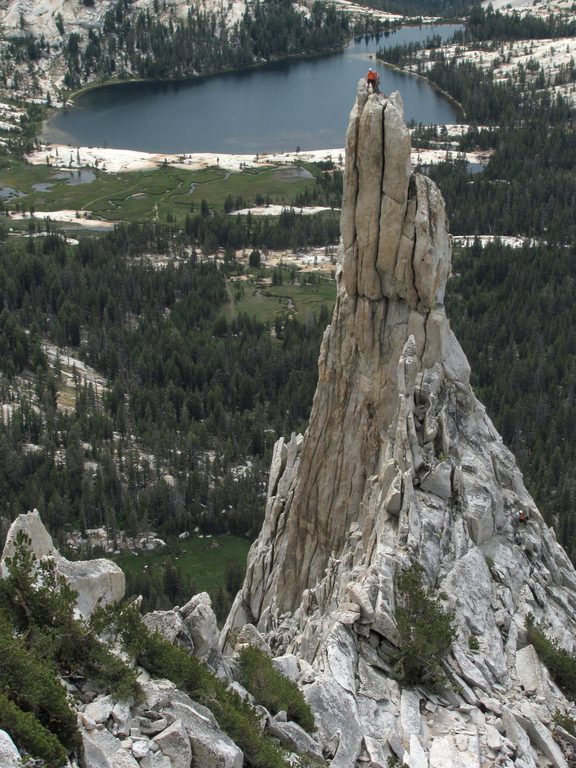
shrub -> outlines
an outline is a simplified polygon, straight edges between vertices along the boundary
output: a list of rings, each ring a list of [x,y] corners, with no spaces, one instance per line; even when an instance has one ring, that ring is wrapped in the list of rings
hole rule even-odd
[[[553,715],[553,720],[555,724],[561,727],[571,735],[576,737],[576,722],[573,718],[557,709],[556,710]]]
[[[25,637],[28,648],[37,650],[56,667],[69,673],[80,674],[104,685],[118,698],[138,697],[139,691],[135,672],[119,658],[110,652],[108,646],[101,642],[90,624],[78,619],[74,612],[77,595],[60,575],[56,574],[54,562],[50,560],[36,561],[34,553],[30,549],[30,539],[21,532],[17,536],[15,554],[5,560],[9,573],[6,578],[0,580],[0,608],[10,620],[15,629]]]
[[[311,710],[298,686],[275,668],[269,656],[261,650],[253,646],[248,646],[239,653],[239,662],[241,670],[241,681],[248,691],[273,714],[286,709],[288,718],[296,722],[309,732],[315,731],[314,717]]]
[[[408,768],[406,763],[402,761],[395,755],[389,755],[387,762],[387,768]]]
[[[474,635],[470,635],[468,639],[468,645],[469,649],[474,651],[478,651],[480,647],[478,638]]]
[[[22,710],[2,693],[0,693],[0,727],[4,729],[10,734],[11,738],[35,757],[45,760],[48,766],[64,766],[67,762],[67,754],[65,749],[53,733],[43,726],[33,714]]]
[[[59,674],[77,674],[104,684],[115,695],[122,698],[137,697],[139,691],[135,671],[110,652],[110,648],[99,639],[93,626],[75,617],[76,594],[56,572],[52,560],[37,562],[26,537],[19,534],[14,555],[6,560],[8,575],[0,581],[0,688],[1,704],[0,721],[13,735],[14,739],[34,755],[47,761],[51,766],[66,763],[66,753],[75,749],[79,743],[76,716],[69,706],[65,690],[59,680]]]
[[[69,707],[65,690],[58,680],[57,671],[52,661],[41,657],[37,648],[27,648],[22,638],[13,636],[11,627],[6,618],[0,615],[0,692],[19,710],[23,710],[32,714],[35,722],[40,723],[53,734],[61,744],[70,749],[77,745],[77,730],[76,717]]]
[[[444,676],[440,662],[448,652],[456,634],[453,613],[444,611],[430,589],[425,588],[422,584],[422,568],[418,565],[414,565],[400,574],[397,580],[397,606],[395,614],[397,626],[401,640],[399,653],[395,661],[394,670],[399,680],[409,684],[421,682],[441,680]]]
[[[205,664],[190,656],[182,649],[172,645],[158,634],[149,632],[143,624],[136,609],[128,608],[119,619],[119,626],[128,650],[136,656],[138,662],[155,675],[168,678],[199,702],[210,708],[216,717],[220,726],[243,751],[248,765],[252,768],[290,768],[283,753],[269,737],[262,733],[257,712],[249,702],[243,700],[212,673]]]
[[[556,642],[548,638],[535,620],[533,614],[528,614],[525,622],[529,641],[535,649],[541,661],[547,668],[555,682],[567,697],[571,699],[576,698],[576,657],[558,646]]]

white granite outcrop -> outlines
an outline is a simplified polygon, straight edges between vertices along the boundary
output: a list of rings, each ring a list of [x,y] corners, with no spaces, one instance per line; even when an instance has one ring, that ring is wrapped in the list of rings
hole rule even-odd
[[[316,716],[319,740],[333,768],[386,765],[393,754],[411,768],[471,768],[475,766],[567,766],[566,757],[553,735],[555,710],[575,716],[574,710],[550,678],[526,637],[525,620],[529,613],[569,652],[574,652],[576,572],[536,508],[513,458],[469,385],[470,365],[449,326],[443,298],[451,266],[451,244],[442,195],[428,178],[410,172],[410,144],[399,95],[369,95],[361,81],[348,128],[337,298],[331,324],[324,333],[319,360],[319,378],[307,434],[277,443],[272,462],[265,519],[260,536],[250,550],[246,577],[220,638],[225,650],[230,629],[254,624],[275,655],[296,657],[301,687]],[[402,688],[391,676],[399,639],[395,621],[396,576],[412,562],[422,566],[426,583],[455,617],[457,637],[444,662],[450,685],[441,691]],[[528,513],[527,523],[517,523],[520,511]]]
[[[3,768],[22,768],[22,761],[18,750],[7,732],[0,729],[0,765]]]
[[[57,574],[63,577],[70,586],[77,594],[77,611],[84,617],[88,617],[98,604],[105,605],[117,602],[123,598],[125,593],[125,577],[123,571],[112,561],[102,558],[86,561],[69,561],[60,554],[54,546],[52,539],[44,525],[37,510],[18,516],[9,529],[0,562],[0,575],[4,574],[6,567],[6,559],[14,554],[17,537],[20,532],[29,538],[30,548],[38,560],[49,558],[54,562]]]

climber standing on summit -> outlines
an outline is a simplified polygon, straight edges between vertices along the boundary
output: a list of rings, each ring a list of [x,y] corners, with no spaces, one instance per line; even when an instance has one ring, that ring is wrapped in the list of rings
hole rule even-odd
[[[379,76],[377,72],[370,67],[367,74],[367,80],[368,90],[370,93],[370,86],[372,86],[372,93],[379,93]]]

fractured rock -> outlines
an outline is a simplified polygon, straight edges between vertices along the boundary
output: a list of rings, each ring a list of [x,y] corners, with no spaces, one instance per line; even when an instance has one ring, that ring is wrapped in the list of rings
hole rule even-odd
[[[105,696],[100,698],[99,698],[87,705],[84,710],[84,715],[89,718],[90,718],[97,724],[105,723],[111,715],[115,705],[114,702],[110,696]]]
[[[277,738],[288,749],[313,758],[322,759],[322,748],[303,728],[296,723],[292,722],[281,722],[273,718],[268,724],[267,728],[271,735]]]
[[[407,749],[410,745],[410,740],[412,736],[419,737],[421,730],[420,697],[413,691],[405,689],[401,692],[400,707],[400,723],[403,735],[403,741]]]
[[[430,760],[429,764],[430,768],[481,768],[480,754],[478,742],[477,738],[473,736],[464,736],[460,737],[451,735],[443,735],[435,738],[431,746],[430,753]]]
[[[54,546],[52,538],[42,522],[38,510],[34,509],[33,511],[18,516],[11,525],[8,532],[2,555],[2,561],[14,555],[16,547],[16,541],[19,533],[21,532],[30,539],[30,549],[38,560],[46,556],[56,555],[57,551]]]
[[[170,758],[158,751],[156,753],[148,752],[140,761],[140,768],[173,768]]]
[[[177,719],[187,736],[191,747],[194,763],[205,768],[242,768],[243,762],[243,753],[239,748],[220,728],[213,714],[205,707],[195,702],[185,694],[179,691],[172,698],[168,707],[164,708],[163,714]],[[160,741],[158,746],[167,754]],[[158,741],[166,731],[154,739]]]
[[[152,710],[161,708],[169,705],[176,689],[175,684],[168,680],[160,679],[144,681],[140,683],[145,701],[148,708]]]
[[[516,654],[515,665],[516,674],[525,692],[529,694],[543,693],[545,689],[540,662],[533,646],[529,645],[523,648],[518,650]]]
[[[182,618],[178,612],[174,611],[154,611],[143,616],[142,620],[144,624],[152,633],[156,632],[169,642],[187,650],[192,651],[194,647],[193,643],[187,628]]]
[[[300,672],[298,664],[298,660],[296,656],[292,654],[288,654],[276,657],[272,659],[273,666],[277,669],[286,677],[295,683],[300,676]]]
[[[176,720],[175,722],[155,737],[153,741],[156,743],[163,755],[169,758],[173,768],[190,768],[192,757],[192,751],[189,738],[183,724],[180,720]]]
[[[205,592],[194,595],[188,603],[180,609],[179,613],[183,620],[192,641],[195,655],[203,657],[218,647],[219,634],[216,617],[212,608],[210,596]]]
[[[88,732],[81,730],[81,752],[82,756],[81,765],[87,768],[138,768],[138,763],[129,751],[121,746],[120,741],[112,736],[107,730],[96,730]]]
[[[470,386],[470,367],[445,314],[444,297],[451,266],[451,243],[442,195],[429,178],[411,172],[409,139],[399,95],[369,94],[361,81],[347,131],[336,304],[330,325],[324,333],[318,361],[318,382],[306,435],[279,442],[275,448],[263,528],[249,552],[246,577],[221,634],[221,647],[228,649],[236,631],[247,625],[259,644],[275,655],[294,655],[303,674],[297,678],[319,724],[316,736],[335,768],[355,768],[364,763],[384,764],[392,752],[414,768],[464,768],[492,764],[512,765],[510,756],[528,768],[561,761],[548,726],[551,711],[571,709],[526,645],[525,618],[531,612],[546,632],[572,650],[576,633],[576,572],[530,498],[514,460]],[[438,697],[423,684],[415,690],[393,680],[402,639],[396,623],[398,574],[413,564],[421,567],[423,584],[442,608],[452,613],[456,632],[452,648],[446,648],[444,667],[450,682]],[[520,545],[515,534],[515,521],[521,510],[530,514]],[[535,697],[535,709],[525,714],[526,693]],[[469,637],[481,639],[469,648]]]

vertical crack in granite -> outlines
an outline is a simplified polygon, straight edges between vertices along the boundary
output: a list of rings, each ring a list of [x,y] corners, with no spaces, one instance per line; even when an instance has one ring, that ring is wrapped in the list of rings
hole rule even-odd
[[[297,608],[304,590],[312,588],[323,578],[330,555],[340,555],[351,523],[363,523],[367,479],[380,474],[383,457],[393,461],[395,432],[391,427],[397,408],[397,365],[407,338],[413,335],[418,355],[424,353],[425,327],[430,309],[443,299],[443,287],[450,268],[450,249],[447,237],[440,254],[435,249],[431,208],[433,202],[440,209],[435,215],[445,218],[440,196],[429,202],[428,186],[411,176],[409,133],[404,122],[400,96],[366,95],[361,82],[347,132],[338,295],[331,325],[324,336],[319,363],[319,380],[307,433],[300,447],[299,471],[286,483],[294,493],[280,548],[276,542],[273,559],[269,556],[275,529],[266,525],[262,536],[270,537],[256,567],[266,572],[264,588],[255,592],[245,587],[245,602],[262,627],[267,627],[272,616]],[[412,415],[407,414],[401,431],[412,443],[414,453],[417,438]],[[280,487],[267,506],[283,508]],[[432,281],[433,291],[424,292],[423,281]]]
[[[265,518],[261,534],[250,550],[245,582],[232,607],[220,641],[225,645],[231,628],[254,622],[276,654],[296,654],[305,694],[317,717],[318,737],[334,768],[386,765],[392,753],[412,766],[481,768],[490,764],[531,768],[542,765],[568,766],[549,730],[554,710],[576,713],[551,681],[526,638],[525,617],[531,612],[560,646],[574,653],[576,594],[576,572],[526,491],[518,468],[469,385],[469,363],[451,330],[444,309],[444,295],[451,264],[451,240],[442,196],[428,177],[410,173],[410,135],[404,123],[400,96],[368,95],[361,80],[347,133],[337,297],[331,323],[324,333],[318,364],[319,378],[307,433],[278,443],[273,456]],[[455,616],[458,632],[445,664],[453,688],[433,697],[424,688],[404,689],[389,676],[399,638],[395,620],[395,576],[410,563],[421,565],[427,583]],[[520,532],[517,520],[521,511],[529,515]],[[519,745],[512,758],[506,742]],[[426,707],[426,725],[419,713]]]

